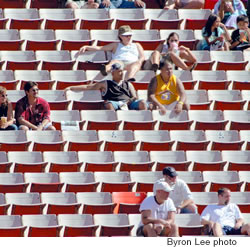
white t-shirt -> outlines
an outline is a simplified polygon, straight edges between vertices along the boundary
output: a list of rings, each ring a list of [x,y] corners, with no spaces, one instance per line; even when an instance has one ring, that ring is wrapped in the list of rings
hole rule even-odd
[[[192,199],[192,195],[190,190],[187,184],[181,179],[177,178],[176,183],[175,185],[170,188],[174,189],[170,192],[169,198],[170,198],[173,200],[175,207],[179,207],[182,203],[185,200]],[[155,186],[154,184],[153,191],[156,195]],[[158,181],[165,181],[165,179],[163,178]]]
[[[201,215],[201,219],[205,219],[206,220],[215,222],[220,223],[222,227],[225,226],[227,226],[234,227],[237,219],[243,218],[241,213],[237,205],[233,203],[229,203],[228,205],[208,205],[203,211]]]
[[[169,198],[162,203],[163,204],[158,204],[155,200],[155,196],[150,196],[146,198],[145,198],[141,204],[140,207],[139,211],[141,212],[144,210],[151,210],[151,217],[155,219],[167,219],[168,215],[168,212],[172,211],[176,212],[176,209],[172,200]],[[143,225],[141,221],[139,225]]]

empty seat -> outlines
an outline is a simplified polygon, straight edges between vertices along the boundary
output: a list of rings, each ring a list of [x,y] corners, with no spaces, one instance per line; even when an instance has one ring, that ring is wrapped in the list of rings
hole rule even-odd
[[[8,160],[12,162],[13,162],[14,166],[13,171],[16,172],[23,172],[21,173],[28,172],[44,172],[47,165],[47,162],[44,162],[43,157],[41,152],[20,152],[14,151],[16,152],[8,152]]]
[[[117,111],[117,115],[119,120],[123,120],[123,129],[126,130],[153,130],[156,123],[156,120],[153,120],[151,111],[147,110],[135,111],[136,110],[125,111],[119,110],[121,111]]]
[[[100,191],[105,192],[119,192],[132,191],[132,189],[135,183],[131,181],[131,179],[129,173],[130,172],[95,172],[95,180],[99,182],[100,182]]]
[[[75,17],[79,19],[79,28],[82,29],[86,29],[90,30],[94,29],[103,30],[111,29],[111,25],[113,21],[114,20],[110,18],[109,13],[110,12],[105,9],[75,9]]]
[[[101,110],[104,102],[102,99],[101,92],[98,90],[89,90],[85,91],[67,91],[67,99],[72,100],[72,110]]]
[[[136,237],[136,232],[140,224],[141,220],[141,214],[128,214],[129,220],[129,222],[131,225],[135,225],[134,226],[131,232],[131,236]]]
[[[244,189],[244,191],[250,191],[250,172],[248,171],[239,171],[239,174],[240,180],[245,182]]]
[[[104,151],[132,151],[136,150],[136,147],[139,141],[134,140],[134,136],[133,131],[129,130],[125,130],[121,131],[122,130],[100,130],[98,133],[99,139],[104,141]]]
[[[134,130],[135,139],[138,141],[140,141],[140,150],[143,151],[143,150],[148,151],[162,151],[171,150],[172,146],[174,142],[170,138],[169,132],[166,130],[157,130],[159,131],[154,130],[150,130],[144,131],[140,130],[136,130],[135,132]]]
[[[18,80],[15,79],[14,74],[12,70],[6,70],[4,71],[0,71],[0,86],[2,86],[6,88],[8,90],[16,90],[16,85],[17,87]]]
[[[4,15],[5,17],[10,19],[9,24],[9,29],[19,29],[17,30],[24,29],[40,29],[42,21],[44,20],[39,17],[38,9],[30,9],[24,8],[16,9],[18,8],[13,9],[9,9],[9,8],[4,10]]]
[[[12,162],[9,162],[7,156],[6,152],[0,152],[0,172],[2,173],[9,172],[10,168],[12,164]]]
[[[166,10],[164,9],[145,9],[144,12],[145,18],[149,19],[150,24],[149,25],[149,29],[159,29],[157,30],[166,29],[179,29],[181,24],[183,20],[178,18],[178,15],[177,10],[173,9]]]
[[[34,151],[42,151],[40,152],[49,151],[63,151],[66,141],[63,141],[62,139],[62,135],[61,131],[27,131],[27,136],[28,140],[33,142],[33,146],[31,150]]]
[[[99,182],[95,182],[94,174],[91,172],[61,172],[59,176],[60,176],[60,181],[65,184],[65,192],[75,192],[73,193],[80,192],[95,192]]]
[[[98,133],[94,130],[89,130],[87,131],[63,131],[63,139],[66,141],[68,141],[68,146],[66,149],[69,151],[99,151],[101,145],[103,141],[99,140],[97,134]]]
[[[221,150],[219,151],[226,150],[240,150],[244,142],[245,141],[241,141],[238,131],[234,130],[225,131],[207,130],[206,133],[207,141],[208,139],[211,143],[211,150]]]
[[[82,214],[108,214],[113,213],[114,207],[115,209],[116,204],[112,202],[112,198],[110,193],[108,192],[84,192],[82,193],[77,193],[77,200],[78,202],[83,204]]]
[[[120,162],[120,171],[151,171],[151,169],[154,164],[154,162],[150,161],[149,155],[147,151],[130,151],[132,152],[124,151],[115,151],[114,154],[114,160]]]
[[[49,170],[49,172],[76,172],[80,171],[80,168],[82,164],[83,163],[78,161],[78,157],[76,152],[61,152],[55,151],[53,152],[45,152],[43,153],[44,159],[46,162],[50,163]]]
[[[21,216],[19,215],[0,215],[0,236],[3,237],[23,237],[24,235],[24,231],[26,228],[26,226],[23,226],[22,223]]]
[[[41,62],[37,60],[36,60],[34,51],[1,51],[0,56],[1,56],[1,60],[5,60],[6,62],[5,70],[36,70],[38,65]]]
[[[12,215],[17,215],[36,214],[42,214],[45,204],[41,204],[40,197],[39,193],[6,193],[5,196],[7,204],[11,204],[10,213]]]
[[[214,105],[213,110],[243,110],[243,107],[246,101],[247,100],[243,100],[241,94],[239,90],[208,90],[208,94],[209,100],[213,100],[214,101]]]
[[[7,211],[10,205],[6,203],[5,196],[3,193],[0,193],[0,215],[6,215],[7,213]]]
[[[191,163],[191,161],[187,161],[185,152],[183,151],[151,151],[150,154],[151,161],[154,161],[156,164],[156,171],[162,171],[165,167],[170,166],[174,167],[177,171],[187,171],[189,166]]]
[[[244,140],[246,143],[245,149],[248,150],[250,150],[250,140],[249,142],[250,138],[250,131],[248,130],[241,130],[240,133],[241,140]]]
[[[8,98],[12,104],[12,108],[15,109],[16,102],[21,99],[21,98],[25,96],[25,92],[22,90],[9,90],[8,93]],[[23,136],[23,133],[26,133],[24,132],[20,132],[18,133],[22,133]],[[26,136],[25,137],[26,139]]]
[[[186,110],[182,110],[181,112],[177,114],[173,111],[168,111],[164,114],[162,115],[158,110],[154,110],[152,111],[153,115],[153,119],[159,121],[159,130],[189,130],[192,123],[192,120],[189,120],[188,114]]]
[[[0,40],[1,50],[10,50],[14,51],[21,50],[21,46],[23,42],[24,41],[20,39],[18,30],[0,30]]]
[[[133,9],[112,9],[109,11],[110,15],[110,18],[115,19],[114,29],[119,29],[120,26],[124,25],[128,25],[133,29],[145,29],[145,26],[148,20],[149,19],[145,19],[144,14],[144,9],[140,8],[137,8]]]
[[[1,0],[0,3],[1,8],[25,8],[25,1],[21,0],[15,0],[11,1],[7,0]]]
[[[4,18],[3,15],[3,11],[1,8],[0,13],[0,29],[5,29],[6,27],[6,23],[8,20],[8,18]],[[2,5],[1,6],[2,8]]]
[[[98,46],[102,46],[113,42],[119,42],[118,35],[118,30],[92,30],[90,31],[91,39],[96,40],[96,42]]]
[[[233,111],[229,110],[225,110],[224,113],[224,115],[225,119],[230,121],[229,128],[231,130],[250,130],[250,111],[235,110]]]
[[[215,191],[217,192],[219,188],[224,187],[226,187],[232,191],[240,191],[240,189],[243,183],[239,178],[238,172],[234,171],[204,171],[203,174],[204,180],[209,181],[210,183],[210,187],[209,191]]]
[[[249,169],[250,161],[250,151],[222,151],[222,156],[223,160],[228,162],[228,170],[235,171],[246,171]]]
[[[36,58],[42,61],[41,69],[44,70],[72,70],[73,66],[75,62],[71,58],[70,52],[68,51],[36,51]]]
[[[139,210],[140,205],[141,203],[146,197],[147,196],[145,192],[113,192],[112,195],[112,201],[117,204],[116,208],[114,209],[114,213],[121,213],[132,214],[136,214],[140,213]]]
[[[197,205],[198,209],[198,213],[201,214],[203,210],[204,210],[207,205],[213,204],[217,204],[218,202],[218,196],[217,192],[192,192],[192,196],[195,204]]]
[[[93,42],[93,40],[91,40],[89,31],[87,30],[55,30],[55,34],[57,39],[62,41],[61,42],[60,50],[68,50],[70,51],[75,50],[79,50],[82,46],[87,45],[91,45]]]
[[[16,70],[15,73],[15,78],[21,82],[20,89],[23,89],[26,82],[29,81],[34,81],[38,83],[38,85],[39,89],[44,90],[46,90],[51,89],[55,81],[51,80],[49,72],[45,70],[38,71],[34,70]]]
[[[92,215],[88,214],[81,215],[77,214],[59,214],[57,217],[59,225],[61,225],[64,227],[62,235],[64,237],[80,237],[78,236],[86,237],[95,236],[96,229],[98,228],[98,225],[94,225],[93,219]]]
[[[210,141],[207,140],[205,134],[205,132],[201,130],[196,130],[192,131],[188,130],[171,130],[170,133],[171,140],[175,140],[176,142],[176,150],[185,150],[183,151],[190,150],[206,150],[208,145]]]
[[[134,81],[131,82],[133,85],[136,91],[137,90],[147,90],[149,82],[150,82],[151,78],[153,78],[155,74],[154,75],[154,71],[150,70],[141,70],[136,73],[135,78],[136,81],[132,82]]]
[[[134,191],[139,192],[152,192],[153,190],[153,184],[162,177],[162,172],[159,171],[155,172],[145,171],[141,172],[135,171],[137,172],[133,171],[130,173],[131,179],[132,181],[136,182],[136,186]]]
[[[228,120],[225,120],[223,114],[224,113],[220,110],[215,110],[211,111],[207,110],[191,110],[187,113],[189,114],[189,118],[194,121],[194,129],[197,130],[224,130],[226,125],[228,122]]]
[[[29,191],[32,192],[40,192],[38,193],[45,192],[60,192],[63,186],[63,183],[60,183],[58,174],[50,172],[50,173],[24,173],[25,181],[30,183],[30,186]]]
[[[207,91],[205,90],[186,90],[187,101],[190,105],[190,109],[193,110],[209,110],[210,106],[210,105],[212,102],[213,101],[208,99]]]
[[[243,53],[240,51],[211,51],[210,54],[212,59],[217,61],[216,68],[216,70],[226,70],[224,71],[231,70],[245,70],[245,68],[248,63],[248,61],[244,61]]]
[[[12,151],[27,151],[31,141],[27,140],[26,134],[25,131],[20,130],[18,131],[1,131],[0,134],[0,142],[1,146],[0,147],[0,151],[7,151],[5,152]],[[8,93],[9,95],[9,90]]]
[[[129,224],[129,223],[127,214],[97,214],[99,215],[94,215],[94,223],[98,225],[100,225],[100,232],[98,228],[99,236],[110,236],[108,237],[115,236],[130,236],[130,233],[133,227],[134,226]]]
[[[39,10],[39,14],[41,18],[45,19],[44,29],[51,29],[55,30],[60,29],[75,29],[75,26],[78,20],[74,18],[74,13],[73,9],[66,8],[68,9],[41,9]]]
[[[28,187],[28,183],[25,183],[24,181],[23,174],[21,173],[0,173],[0,193],[13,193],[26,192],[26,188]]]
[[[41,200],[42,202],[47,204],[46,213],[49,214],[77,214],[78,212],[78,210],[81,204],[79,203],[77,203],[75,193],[70,192],[60,193],[53,193],[49,192],[51,193],[41,193]]]
[[[81,118],[82,120],[87,122],[86,125],[86,129],[89,130],[118,130],[119,127],[122,121],[117,119],[117,115],[115,111],[109,110],[95,111],[97,110],[84,110],[86,111],[81,111]]]
[[[204,227],[201,223],[200,215],[198,214],[176,214],[175,219],[175,223],[178,225],[179,231],[180,236],[184,236],[189,235],[187,236],[194,235],[202,235],[203,231],[203,227]]]
[[[226,161],[223,161],[221,154],[221,152],[217,151],[186,151],[187,159],[188,160],[193,162],[193,171],[219,171],[219,170],[223,171],[224,166],[226,165]]]
[[[27,7],[32,8],[59,8],[61,3],[61,1],[55,0],[34,0],[30,1],[28,5],[27,6]]]
[[[249,213],[250,199],[250,192],[232,192],[231,195],[231,202],[237,204],[239,207],[241,212],[244,213]],[[245,223],[247,223],[246,221]]]
[[[62,227],[58,225],[57,219],[56,215],[50,214],[46,214],[48,215],[23,215],[22,217],[23,225],[28,226],[27,236],[30,237],[59,237],[59,234]]]
[[[232,84],[232,89],[235,90],[249,90],[250,88],[250,71],[246,71],[240,70],[242,71],[235,71],[237,70],[231,71],[231,70],[226,72],[227,74],[228,80],[231,80],[233,85]]]

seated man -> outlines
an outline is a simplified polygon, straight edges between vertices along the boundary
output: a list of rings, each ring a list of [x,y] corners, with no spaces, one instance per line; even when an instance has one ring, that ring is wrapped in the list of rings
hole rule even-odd
[[[161,113],[161,114],[165,114],[166,110],[170,110],[174,109],[175,113],[179,113],[183,110],[189,110],[189,106],[186,100],[186,95],[184,87],[182,83],[173,73],[173,65],[168,59],[164,58],[160,62],[159,68],[161,73],[152,78],[148,86],[148,100],[153,103],[154,107],[158,107]]]
[[[173,201],[169,197],[169,192],[172,190],[166,182],[159,181],[155,183],[156,196],[150,196],[144,199],[140,206],[141,218],[141,222],[136,232],[137,236],[152,237],[162,236],[177,237],[179,236],[178,230],[178,226],[174,223],[175,217],[176,208],[174,206]]]
[[[118,63],[112,64],[111,70],[112,76],[112,80],[105,80],[94,84],[74,86],[71,86],[65,89],[65,91],[70,90],[80,91],[83,90],[100,90],[102,93],[103,100],[105,100],[104,107],[107,110],[117,110],[121,109],[140,110],[147,110],[147,103],[143,100],[137,99],[136,92],[133,86],[130,82],[123,80],[124,75],[124,71],[122,65]]]
[[[136,0],[132,1],[126,0],[101,0],[101,4],[100,4],[99,8],[108,8],[112,9],[117,8],[145,8],[146,5],[145,4],[142,0]]]
[[[15,118],[20,130],[56,130],[52,124],[50,120],[50,107],[47,101],[43,99],[38,96],[39,89],[38,88],[38,84],[35,82],[29,82],[25,83],[24,90],[27,95],[22,98],[16,103],[15,112]]]
[[[171,198],[172,199],[177,210],[177,213],[197,213],[197,207],[194,203],[191,192],[187,184],[181,179],[177,178],[178,175],[176,171],[173,167],[165,167],[163,170],[163,178],[157,181],[163,181],[167,183],[171,188],[172,190],[170,193],[169,198]],[[156,184],[154,184],[153,190],[155,195],[156,193]]]
[[[246,235],[250,235],[250,224],[244,224],[243,218],[241,213],[237,205],[233,203],[230,203],[230,190],[226,188],[222,188],[218,190],[218,204],[208,205],[203,211],[201,215],[201,223],[208,226],[210,233],[217,237],[220,237],[224,235],[239,235],[243,234]]]

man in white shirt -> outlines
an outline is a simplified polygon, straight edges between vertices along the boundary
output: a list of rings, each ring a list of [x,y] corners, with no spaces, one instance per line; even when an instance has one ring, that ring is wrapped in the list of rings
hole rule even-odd
[[[162,236],[177,237],[179,236],[178,229],[177,225],[174,223],[176,210],[172,200],[169,197],[169,192],[172,190],[166,182],[157,181],[155,185],[156,192],[156,196],[150,196],[144,199],[144,200],[140,206],[141,218],[141,222],[137,230],[137,236],[152,237]]]
[[[220,237],[224,235],[239,235],[243,234],[250,235],[250,224],[244,224],[243,218],[241,212],[236,204],[230,202],[231,193],[229,189],[225,188],[218,189],[218,204],[208,205],[203,211],[201,215],[201,223],[208,226],[210,233],[217,237]]]
[[[173,167],[165,167],[163,170],[163,178],[157,181],[164,181],[168,183],[168,184],[172,189],[172,190],[169,197],[172,199],[177,210],[177,213],[197,213],[197,207],[194,203],[191,192],[188,186],[183,180],[178,178],[178,175],[176,171]],[[154,194],[156,193],[155,186],[155,184],[153,188]]]

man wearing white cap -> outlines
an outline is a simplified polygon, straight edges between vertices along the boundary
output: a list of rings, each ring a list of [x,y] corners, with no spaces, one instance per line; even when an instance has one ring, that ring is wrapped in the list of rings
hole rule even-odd
[[[169,197],[169,192],[172,190],[166,182],[159,181],[155,183],[156,192],[155,196],[150,196],[144,199],[144,200],[140,206],[141,218],[141,222],[136,232],[137,236],[152,237],[162,236],[177,237],[179,236],[178,227],[174,222],[175,220],[175,215],[176,209],[172,201]]]

